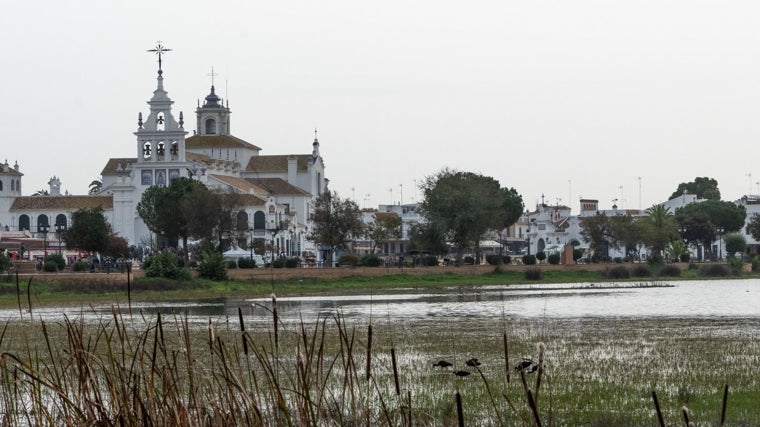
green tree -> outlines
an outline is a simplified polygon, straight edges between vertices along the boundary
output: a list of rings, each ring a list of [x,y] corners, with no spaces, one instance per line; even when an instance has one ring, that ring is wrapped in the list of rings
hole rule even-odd
[[[115,259],[124,258],[128,258],[130,254],[128,240],[114,233],[111,233],[108,238],[108,242],[106,247],[103,251],[103,255]]]
[[[72,215],[72,222],[71,226],[68,230],[64,231],[61,237],[66,243],[67,247],[80,249],[89,252],[103,252],[107,247],[111,233],[111,226],[107,221],[102,207],[86,208],[75,211]]]
[[[715,200],[720,200],[720,192],[718,188],[718,183],[715,179],[706,177],[697,177],[694,181],[686,183],[680,183],[674,193],[670,196],[669,200],[682,196],[684,193],[693,194],[702,199]]]
[[[396,213],[390,212],[379,212],[373,215],[373,222],[366,227],[367,233],[367,237],[370,241],[370,253],[374,255],[377,243],[387,242],[401,237],[401,232],[402,220]]]
[[[755,241],[760,241],[760,214],[754,213],[750,219],[746,229],[747,234],[751,235]]]
[[[647,209],[647,215],[643,220],[642,224],[643,242],[649,247],[655,256],[662,256],[665,249],[670,241],[680,237],[678,230],[678,225],[669,209],[662,205],[655,205]]]
[[[702,202],[689,204],[678,209],[675,213],[675,217],[684,237],[690,242],[694,243],[699,242],[706,248],[710,248],[717,237],[717,228],[722,228],[724,232],[737,232],[744,226],[746,215],[746,207],[721,200],[707,200]]]
[[[9,256],[4,252],[0,252],[0,272],[6,271],[10,268],[11,262]]]
[[[515,223],[522,213],[523,205],[521,196],[512,188],[503,188],[498,181],[492,178],[469,172],[461,172],[448,169],[444,169],[434,175],[428,176],[421,186],[424,198],[419,209],[427,222],[431,223],[436,229],[444,231],[447,238],[457,249],[457,261],[460,262],[465,249],[469,247],[477,247],[483,236],[490,230],[501,230]]]
[[[350,199],[342,200],[337,193],[326,191],[316,199],[314,210],[314,228],[309,237],[313,241],[324,248],[329,248],[329,253],[326,258],[327,263],[332,266],[332,253],[337,249],[346,249],[351,238],[365,235],[364,225],[360,217],[361,213],[357,204]]]
[[[589,249],[594,256],[608,256],[605,252],[609,246],[612,239],[612,234],[610,222],[610,217],[603,213],[592,216],[582,217],[580,221],[580,235],[583,240],[589,244]]]
[[[745,238],[742,234],[738,233],[731,233],[724,236],[723,238],[726,250],[727,257],[734,257],[738,253],[744,253],[747,247],[747,243]]]
[[[411,226],[409,231],[410,245],[410,250],[416,250],[420,252],[428,253],[438,255],[444,255],[448,252],[448,248],[444,231],[438,228],[434,224],[426,223],[418,223]]]

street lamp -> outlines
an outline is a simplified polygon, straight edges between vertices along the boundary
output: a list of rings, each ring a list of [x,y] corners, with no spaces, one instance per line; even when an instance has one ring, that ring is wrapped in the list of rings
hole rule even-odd
[[[49,229],[49,225],[47,224],[41,224],[38,229],[42,234],[43,232],[43,259],[48,256],[47,255],[47,236]]]
[[[716,231],[718,232],[719,236],[719,260],[722,260],[722,238],[724,231],[725,233],[725,228],[723,227],[717,227]]]
[[[55,224],[56,234],[57,234],[58,246],[58,253],[60,256],[61,252],[61,234],[66,228],[66,224],[60,222]]]

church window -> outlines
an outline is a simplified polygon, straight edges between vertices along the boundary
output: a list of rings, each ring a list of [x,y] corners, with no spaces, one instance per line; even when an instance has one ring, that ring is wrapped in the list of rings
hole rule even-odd
[[[3,191],[3,182],[4,181],[0,180],[0,191]]]
[[[212,118],[210,118],[205,121],[205,134],[212,135],[216,134],[216,121]]]
[[[18,192],[22,191],[21,190],[20,180],[18,178],[16,181],[16,191]]]
[[[257,230],[261,230],[265,229],[266,221],[266,216],[264,212],[262,211],[257,211],[254,215],[254,229]]]
[[[28,215],[24,214],[19,217],[19,231],[29,230],[30,228],[30,218]]]
[[[236,229],[239,231],[245,231],[249,229],[248,220],[248,214],[244,211],[242,210],[237,213],[236,222]]]
[[[149,142],[145,142],[143,146],[143,158],[147,159],[151,157],[151,143]]]
[[[149,169],[147,170],[142,170],[141,175],[141,184],[147,186],[149,186],[153,184],[153,171]]]
[[[15,191],[15,180],[13,179],[10,180],[11,185],[11,189],[9,190],[14,191]]]
[[[163,157],[165,153],[165,145],[163,141],[162,141],[157,144],[156,152],[159,157]]]
[[[63,230],[67,229],[67,218],[65,214],[57,214],[55,222],[56,228],[57,231],[60,227],[60,229]]]
[[[173,156],[177,156],[178,154],[178,142],[176,141],[172,141],[171,143],[170,154]]]
[[[165,130],[165,122],[164,113],[159,113],[156,117],[156,130],[161,131]]]
[[[156,170],[155,175],[155,177],[156,185],[160,185],[162,186],[166,185],[166,171],[164,170]]]
[[[42,227],[44,226],[48,227],[48,231],[49,229],[49,220],[46,214],[40,214],[37,219],[37,232],[42,232]]]

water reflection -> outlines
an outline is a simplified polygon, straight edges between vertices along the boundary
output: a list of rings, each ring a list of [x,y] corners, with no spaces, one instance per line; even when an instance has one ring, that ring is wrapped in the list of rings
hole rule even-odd
[[[410,322],[440,318],[528,318],[559,319],[563,318],[648,317],[702,318],[709,317],[760,318],[760,280],[743,280],[680,281],[658,286],[647,286],[643,284],[569,284],[451,287],[436,289],[434,293],[414,293],[412,289],[400,293],[277,298],[278,315],[284,322],[310,321],[339,312],[347,319],[367,320],[371,318],[382,318],[397,322]],[[271,298],[238,300],[220,299],[133,305],[133,311],[150,317],[160,312],[164,315],[184,315],[193,323],[219,322],[237,316],[238,307],[242,308],[248,322],[271,322]],[[35,318],[60,320],[63,314],[95,320],[111,316],[111,305],[64,307],[35,310]],[[0,310],[0,320],[15,319],[21,314],[16,310]],[[121,312],[126,313],[126,307],[120,307]]]

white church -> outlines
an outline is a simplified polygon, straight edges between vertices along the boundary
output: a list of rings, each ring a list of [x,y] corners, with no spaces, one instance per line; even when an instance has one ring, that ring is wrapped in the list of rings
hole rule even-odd
[[[327,189],[328,183],[316,133],[309,154],[260,155],[262,149],[231,134],[231,110],[216,93],[213,82],[209,93],[196,109],[196,130],[189,137],[182,111],[176,119],[172,111],[173,102],[165,89],[161,59],[164,47],[159,44],[155,50],[160,56],[155,91],[148,102],[149,110],[146,115],[139,112],[134,145],[135,157],[109,159],[101,172],[102,185],[98,193],[87,195],[60,194],[61,180],[55,176],[50,178],[48,195],[23,196],[21,192],[23,174],[17,162],[11,167],[6,160],[0,167],[0,229],[1,245],[10,250],[22,242],[33,256],[35,248],[42,254],[42,245],[47,252],[60,248],[60,232],[70,225],[73,212],[82,208],[103,207],[115,233],[127,239],[130,245],[147,246],[154,236],[135,212],[144,190],[153,185],[167,185],[173,178],[186,177],[200,181],[212,190],[233,191],[241,195],[244,206],[236,215],[236,224],[248,223],[248,230],[228,237],[241,248],[247,248],[252,238],[262,238],[272,243],[281,254],[292,256],[317,252],[314,243],[307,240],[314,199]]]

